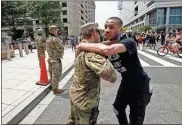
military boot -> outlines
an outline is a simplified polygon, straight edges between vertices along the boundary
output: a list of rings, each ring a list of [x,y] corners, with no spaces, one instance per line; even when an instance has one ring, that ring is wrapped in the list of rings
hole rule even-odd
[[[59,94],[64,92],[64,89],[54,89],[52,90],[54,94]]]

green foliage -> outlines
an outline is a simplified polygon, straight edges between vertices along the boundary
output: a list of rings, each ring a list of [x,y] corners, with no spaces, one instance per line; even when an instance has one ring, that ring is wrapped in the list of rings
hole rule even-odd
[[[27,2],[28,6],[28,9],[27,7],[29,14],[28,12],[28,16],[29,16],[36,19],[41,20],[43,25],[45,25],[46,29],[46,33],[48,33],[48,25],[54,24],[61,25],[61,23],[62,25],[60,16],[61,12],[61,8],[60,1],[29,1]]]
[[[9,26],[13,26],[13,31],[15,36],[18,21],[23,22],[23,26],[25,26],[27,31],[29,25],[32,24],[32,20],[30,18],[41,20],[43,25],[46,27],[46,34],[48,31],[48,26],[53,24],[59,26],[63,26],[60,15],[62,10],[61,9],[60,1],[3,1],[1,2],[2,14],[2,27]]]
[[[122,30],[122,32],[126,32],[129,28],[127,27],[123,27]]]
[[[24,6],[24,2],[22,1],[3,1],[1,2],[2,16],[2,21],[10,24],[15,23],[12,21],[15,21],[19,18],[24,17],[26,12],[24,11],[26,10]]]
[[[22,1],[1,1],[1,6],[2,14],[1,18],[2,16],[2,27],[5,26],[13,26],[13,35],[15,36],[17,24],[19,18],[25,17],[26,13],[26,8],[24,3],[26,2]]]
[[[138,31],[141,32],[145,32],[153,29],[152,28],[152,27],[148,25],[146,26],[141,27]]]

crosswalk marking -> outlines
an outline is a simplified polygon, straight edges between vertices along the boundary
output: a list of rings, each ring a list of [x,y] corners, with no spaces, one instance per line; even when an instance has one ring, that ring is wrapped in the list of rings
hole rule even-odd
[[[149,54],[140,50],[138,50],[138,53],[152,60],[153,60],[158,63],[164,65],[162,66],[173,67],[178,67],[178,66],[172,63],[171,63],[159,58]]]
[[[140,62],[142,66],[151,66],[151,65],[147,63],[141,59],[140,58]]]
[[[168,55],[164,56],[166,57],[173,60],[180,62],[182,62],[182,59],[178,58]],[[146,51],[148,51],[152,53],[157,54],[157,52],[153,50],[150,50],[146,49]]]

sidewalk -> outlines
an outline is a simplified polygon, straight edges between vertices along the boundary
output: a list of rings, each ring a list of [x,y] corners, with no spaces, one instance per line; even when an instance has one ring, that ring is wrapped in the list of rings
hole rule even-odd
[[[15,50],[15,56],[17,57],[12,58],[10,62],[6,60],[2,61],[2,123],[5,124],[13,122],[18,122],[21,118],[25,117],[21,115],[26,115],[25,112],[30,112],[28,111],[35,107],[34,106],[49,92],[47,90],[49,86],[40,86],[35,84],[40,78],[40,72],[36,50],[33,50],[34,53],[29,53],[27,56],[23,51],[23,57],[20,57],[19,54],[18,50]],[[63,78],[73,65],[75,53],[69,48],[65,48],[64,56],[62,60],[63,68]],[[46,66],[48,71],[48,65],[46,61]],[[44,92],[44,96],[40,94]],[[46,54],[46,60],[47,60],[47,56]],[[16,116],[19,115],[18,117]]]

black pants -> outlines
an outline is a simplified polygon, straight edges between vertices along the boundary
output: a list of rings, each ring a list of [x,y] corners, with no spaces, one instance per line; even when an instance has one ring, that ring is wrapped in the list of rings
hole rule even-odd
[[[32,53],[32,45],[28,45],[28,47]]]
[[[117,93],[117,95],[114,103],[113,106],[117,117],[120,125],[127,125],[128,123],[128,122],[125,110],[128,104],[130,107],[130,112],[129,119],[130,119],[129,123],[132,124],[138,125],[142,125],[144,121],[146,107],[149,102],[149,93],[139,92],[134,92],[130,90],[130,91],[124,87],[123,88],[122,82]]]
[[[162,40],[161,43],[161,45],[164,45],[165,44],[165,40]]]

